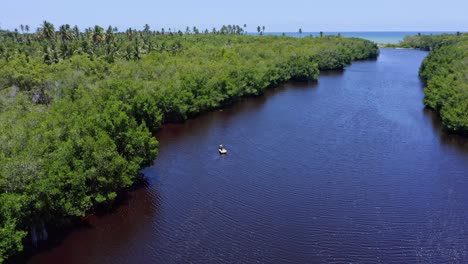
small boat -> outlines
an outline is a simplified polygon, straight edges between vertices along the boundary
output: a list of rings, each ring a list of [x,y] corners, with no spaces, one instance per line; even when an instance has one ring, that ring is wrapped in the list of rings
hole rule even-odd
[[[227,154],[227,150],[223,148],[224,149],[219,149],[219,153],[222,154]]]
[[[220,154],[227,154],[227,150],[222,146],[224,145],[219,145],[218,150]]]

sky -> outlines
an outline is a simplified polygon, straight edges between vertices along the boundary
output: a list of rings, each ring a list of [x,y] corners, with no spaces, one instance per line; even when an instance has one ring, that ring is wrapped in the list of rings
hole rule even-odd
[[[248,32],[255,32],[258,25],[265,26],[267,32],[297,32],[300,27],[305,32],[390,31],[468,31],[468,0],[385,0],[324,0],[320,1],[290,0],[285,1],[247,0],[224,1],[220,0],[199,0],[195,1],[181,0],[133,0],[129,1],[115,0],[81,0],[77,1],[59,0],[2,0],[0,6],[0,29],[13,29],[26,24],[35,30],[46,20],[57,26],[64,24],[78,25],[81,29],[96,25],[106,26],[111,25],[123,30],[129,27],[141,29],[145,24],[149,24],[152,29],[169,28],[185,31],[186,26],[196,26],[200,29],[219,27],[224,24],[247,25]]]

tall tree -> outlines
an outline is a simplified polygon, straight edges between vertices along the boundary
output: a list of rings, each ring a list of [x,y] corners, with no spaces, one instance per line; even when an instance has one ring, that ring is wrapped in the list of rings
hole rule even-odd
[[[150,30],[150,26],[147,24],[145,24],[144,28],[144,32],[145,34],[149,34]]]
[[[226,34],[228,31],[226,26],[224,24],[220,30],[221,35],[222,34]]]
[[[48,40],[54,40],[55,38],[55,29],[53,24],[47,21],[44,21],[42,25],[41,31],[43,38],[47,39]]]
[[[72,30],[74,34],[74,37],[77,39],[79,39],[80,35],[80,31],[77,25],[75,25]]]
[[[93,32],[92,30],[92,39],[95,44],[100,44],[104,42],[105,41],[105,37],[104,30],[103,28],[97,25],[94,28]]]
[[[75,37],[70,25],[69,24],[65,24],[65,25],[60,26],[59,30],[59,34],[62,41],[62,42],[66,42],[71,40]]]
[[[128,40],[132,41],[133,39],[133,37],[134,33],[133,35],[133,30],[134,29],[130,28],[126,30],[126,33]]]
[[[112,26],[109,26],[106,32],[106,36],[105,39],[107,44],[109,44],[113,42],[114,38],[114,31]]]

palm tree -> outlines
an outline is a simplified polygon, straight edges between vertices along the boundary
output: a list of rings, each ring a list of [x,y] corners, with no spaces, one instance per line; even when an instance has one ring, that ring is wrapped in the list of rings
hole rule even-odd
[[[134,45],[134,58],[137,60],[141,59],[142,51],[140,43],[138,38],[136,38]]]
[[[266,32],[265,31],[265,26],[263,26],[262,29],[262,33]]]
[[[22,24],[21,23],[20,28],[21,30],[24,35],[24,25]]]
[[[101,27],[97,25],[94,28],[93,32],[92,30],[92,39],[95,44],[99,44],[103,42],[104,42],[105,38],[104,29]]]
[[[303,29],[299,28],[299,31],[298,31],[301,36],[302,34],[302,30]]]
[[[150,31],[150,26],[147,24],[145,24],[144,28],[144,32],[147,33]]]
[[[126,30],[126,32],[128,40],[132,41],[133,37],[133,32],[132,28],[130,28]]]
[[[49,21],[44,21],[42,26],[41,31],[43,37],[48,40],[51,40],[55,39],[55,29],[52,23],[48,22]]]
[[[259,25],[257,28],[257,32],[261,35],[261,28]]]
[[[28,34],[30,30],[30,29],[29,25],[25,25],[25,30]]]
[[[324,33],[323,31],[320,31],[319,35],[321,36],[319,37],[323,37]]]
[[[44,62],[47,64],[58,63],[60,59],[60,53],[54,43],[46,45],[43,46]]]
[[[107,45],[108,44],[110,44],[114,39],[114,32],[112,26],[109,26],[106,32],[106,37],[105,37]]]
[[[221,35],[222,34],[226,34],[227,32],[227,28],[224,24],[220,30]]]
[[[80,35],[80,31],[77,25],[75,25],[72,30],[73,32],[74,37],[77,39],[79,39]]]
[[[59,34],[61,38],[62,42],[64,42],[72,40],[74,37],[74,33],[71,29],[71,27],[69,24],[65,24],[65,25],[60,26],[59,30]]]
[[[235,32],[236,34],[241,35],[243,33],[243,29],[238,25],[236,25],[236,29]]]

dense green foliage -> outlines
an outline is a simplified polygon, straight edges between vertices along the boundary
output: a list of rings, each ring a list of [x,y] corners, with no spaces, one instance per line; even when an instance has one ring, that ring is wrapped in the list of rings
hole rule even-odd
[[[370,58],[378,56],[378,47],[369,41],[336,37],[300,38],[265,36],[246,36],[239,26],[228,26],[202,34],[195,28],[186,32],[165,33],[164,29],[154,32],[147,27],[142,31],[128,30],[123,34],[110,27],[106,30],[98,26],[83,32],[64,24],[57,32],[51,23],[45,22],[35,34],[0,31],[0,261],[20,250],[28,235],[34,242],[48,237],[44,226],[71,217],[82,216],[97,205],[111,202],[122,189],[132,185],[140,169],[150,164],[157,155],[158,143],[152,135],[164,122],[182,121],[199,113],[231,103],[244,96],[261,94],[267,87],[292,79],[301,80],[316,80],[320,69],[341,69],[353,60]]]
[[[460,33],[455,34],[446,34],[430,35],[426,35],[420,34],[412,36],[406,36],[403,41],[398,44],[399,47],[408,48],[414,48],[429,51],[444,46],[452,44],[459,41],[461,36],[464,35]]]
[[[439,112],[445,129],[452,132],[463,134],[468,134],[468,34],[455,34],[451,35],[445,34],[444,35],[428,36],[415,36],[406,38],[402,44],[405,46],[432,50],[423,62],[420,69],[420,75],[427,83],[424,101],[425,105]]]

